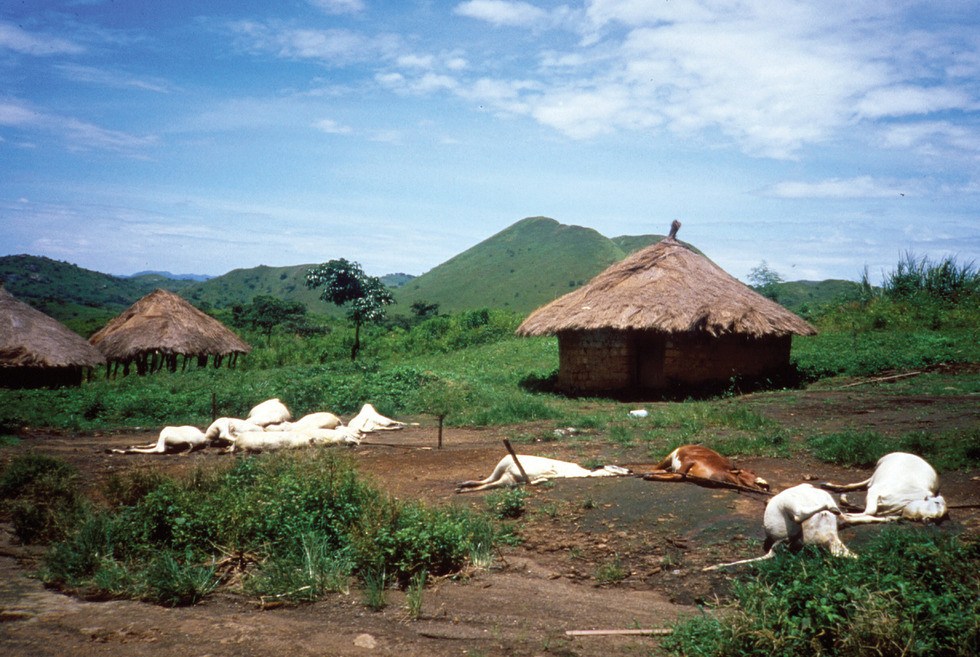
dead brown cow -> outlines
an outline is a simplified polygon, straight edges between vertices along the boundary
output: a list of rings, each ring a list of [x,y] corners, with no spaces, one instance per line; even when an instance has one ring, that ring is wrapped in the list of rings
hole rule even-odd
[[[736,468],[732,461],[718,453],[706,447],[698,445],[685,445],[675,449],[651,471],[644,474],[643,478],[647,480],[666,481],[691,481],[704,484],[748,489],[769,492],[770,485],[751,470]]]

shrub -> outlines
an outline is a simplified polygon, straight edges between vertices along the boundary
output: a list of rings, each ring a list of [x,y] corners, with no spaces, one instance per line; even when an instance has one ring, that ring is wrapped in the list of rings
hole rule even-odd
[[[87,514],[71,533],[50,548],[43,576],[50,584],[107,596],[125,595],[168,605],[192,604],[217,586],[216,563],[228,555],[256,565],[243,588],[253,594],[293,600],[312,600],[330,591],[345,590],[352,575],[365,582],[384,573],[383,582],[405,586],[421,571],[440,576],[460,570],[468,559],[486,559],[498,535],[489,518],[459,508],[431,509],[419,503],[403,503],[386,496],[359,477],[346,456],[327,451],[240,459],[231,467],[213,474],[197,473],[185,480],[162,479],[156,484],[141,476],[131,486],[121,479],[111,487],[118,492],[107,512]]]
[[[16,537],[23,543],[45,542],[59,539],[69,530],[72,523],[82,512],[83,500],[79,490],[77,471],[67,463],[44,455],[28,454],[14,458],[0,474],[0,502],[4,511],[10,515]]]
[[[975,655],[980,647],[980,599],[976,594],[980,578],[980,542],[928,531],[908,531],[904,528],[887,528],[866,545],[858,559],[839,559],[812,548],[798,555],[784,553],[758,566],[758,574],[733,585],[735,601],[725,613],[681,622],[662,645],[673,654],[725,656],[862,655]]]
[[[502,519],[515,519],[521,517],[525,512],[528,493],[524,488],[518,487],[505,490],[492,492],[485,499],[485,504],[492,515]]]

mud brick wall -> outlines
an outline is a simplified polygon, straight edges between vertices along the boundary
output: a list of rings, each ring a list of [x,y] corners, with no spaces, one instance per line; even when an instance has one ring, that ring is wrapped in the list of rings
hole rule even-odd
[[[728,380],[735,376],[751,377],[763,375],[786,367],[789,361],[791,336],[757,339],[733,335],[716,337],[680,335],[667,337],[664,352],[664,374],[668,380],[683,384],[695,384]]]
[[[656,378],[664,385],[695,385],[729,381],[733,376],[754,377],[781,370],[789,364],[791,336],[758,339],[732,335],[716,337],[694,334],[666,335],[653,332],[629,332],[610,330],[566,332],[559,334],[559,389],[570,392],[605,391],[623,390],[637,387],[639,362],[643,359],[649,368],[651,355],[663,352],[661,364],[659,355],[654,355],[654,367],[662,367],[662,376]]]
[[[560,389],[568,391],[591,391],[616,390],[630,387],[633,383],[633,376],[635,356],[633,343],[624,332],[609,330],[567,332],[559,334],[559,369],[558,384]]]

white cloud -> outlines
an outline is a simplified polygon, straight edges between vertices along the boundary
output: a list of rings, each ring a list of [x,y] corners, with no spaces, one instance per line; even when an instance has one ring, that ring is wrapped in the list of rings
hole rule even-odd
[[[924,121],[918,122],[891,124],[882,129],[882,144],[889,148],[908,150],[934,155],[944,153],[948,156],[955,152],[964,153],[970,158],[976,160],[980,149],[980,130],[946,121]]]
[[[335,66],[344,66],[357,62],[370,61],[380,56],[388,57],[395,49],[397,38],[389,35],[368,36],[346,29],[315,29],[289,26],[276,21],[265,23],[247,20],[230,23],[229,29],[239,37],[240,45],[253,52],[266,52],[282,58],[293,59],[308,59]]]
[[[348,126],[340,124],[331,119],[323,119],[316,122],[313,126],[317,129],[328,134],[339,134],[343,135],[352,133],[352,128]]]
[[[870,198],[896,198],[911,193],[911,186],[877,180],[869,176],[860,176],[847,179],[834,178],[817,182],[806,182],[790,181],[779,183],[765,190],[765,195],[778,198],[791,199],[847,199]]]
[[[18,128],[54,134],[65,141],[68,147],[74,149],[94,149],[115,151],[136,155],[157,143],[158,139],[153,135],[140,136],[121,131],[104,128],[76,118],[37,111],[22,104],[9,101],[0,103],[0,124]]]
[[[73,64],[62,64],[54,67],[59,70],[69,79],[76,82],[85,82],[113,88],[127,88],[158,93],[170,93],[174,87],[163,78],[153,77],[138,77],[126,73],[101,69],[96,67]]]
[[[455,14],[485,21],[497,26],[528,27],[545,21],[548,17],[547,12],[527,2],[500,0],[471,0],[459,4],[454,10]]]
[[[48,35],[38,35],[32,34],[15,25],[0,21],[0,49],[5,49],[24,54],[38,56],[48,56],[62,54],[79,54],[85,51],[83,47],[68,40]]]
[[[364,10],[365,6],[363,0],[308,0],[311,5],[323,11],[328,14],[351,14],[358,13]]]
[[[908,84],[901,84],[892,87],[869,90],[857,104],[857,113],[863,117],[872,118],[918,115],[928,114],[941,111],[958,109],[962,110],[977,109],[978,103],[962,90],[940,87],[919,87]]]

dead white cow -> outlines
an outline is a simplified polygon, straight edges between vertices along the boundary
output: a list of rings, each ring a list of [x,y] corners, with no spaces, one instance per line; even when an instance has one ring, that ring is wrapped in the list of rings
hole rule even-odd
[[[877,519],[939,520],[947,515],[947,504],[939,492],[939,477],[930,464],[918,456],[902,452],[893,452],[880,458],[871,477],[863,481],[851,484],[822,483],[820,487],[839,492],[844,491],[867,490],[864,513],[854,514],[845,514],[844,519],[848,524],[858,524],[862,522],[872,522]],[[846,495],[841,495],[841,503],[847,503]]]
[[[341,419],[337,416],[328,412],[317,412],[306,415],[295,421],[288,421],[276,424],[266,425],[265,430],[270,431],[297,430],[316,429],[336,429],[342,425]]]
[[[247,431],[236,435],[229,451],[235,452],[240,451],[251,453],[256,453],[311,447],[314,443],[314,438],[306,432],[290,431],[274,431],[270,432],[264,431],[259,432]]]
[[[551,479],[560,478],[598,477],[621,476],[632,474],[628,469],[612,465],[602,467],[592,471],[573,463],[544,457],[529,455],[518,455],[517,457],[528,478],[527,484],[535,485]],[[524,481],[520,471],[510,454],[500,460],[490,476],[482,480],[463,481],[457,485],[456,492],[470,492],[515,485]]]
[[[362,437],[361,433],[348,427],[341,426],[334,428],[309,428],[301,430],[301,432],[310,436],[314,446],[325,446],[338,445],[354,447],[360,444]]]
[[[841,541],[838,535],[838,520],[841,512],[834,499],[828,492],[807,484],[801,484],[779,493],[769,500],[764,513],[763,522],[766,535],[764,548],[767,552],[764,556],[703,568],[707,571],[773,558],[777,545],[787,543],[792,550],[799,550],[804,545],[815,545],[827,548],[835,556],[851,557],[855,556]]]
[[[229,444],[235,440],[235,434],[242,433],[249,431],[263,431],[263,427],[246,420],[236,418],[222,417],[214,421],[205,431],[205,435],[210,444],[214,445]]]
[[[249,431],[234,435],[234,440],[229,451],[242,451],[252,453],[321,446],[341,445],[348,446],[356,446],[360,444],[361,434],[346,427],[339,427],[334,429],[311,428],[303,430],[256,431]]]
[[[112,449],[111,453],[128,454],[138,453],[151,454],[168,454],[194,451],[206,447],[209,443],[205,433],[196,427],[190,426],[167,426],[161,430],[157,442],[144,446],[134,446],[124,449]]]
[[[265,401],[252,408],[247,417],[247,420],[261,427],[278,424],[291,420],[291,414],[287,407],[277,398],[273,398]]]
[[[377,431],[402,429],[405,425],[405,423],[390,419],[378,413],[376,409],[369,403],[363,405],[358,414],[347,423],[347,426],[357,431],[364,433],[369,433]]]

